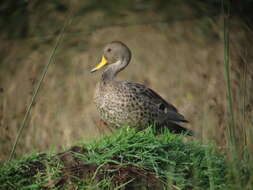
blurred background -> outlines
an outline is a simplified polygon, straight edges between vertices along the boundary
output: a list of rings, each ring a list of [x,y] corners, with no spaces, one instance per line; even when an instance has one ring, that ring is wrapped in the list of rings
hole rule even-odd
[[[37,151],[41,152],[50,149],[59,150],[64,147],[68,147],[82,139],[89,141],[107,133],[107,129],[100,125],[99,117],[92,99],[95,85],[99,80],[101,72],[90,74],[91,68],[95,66],[101,58],[103,46],[110,41],[119,40],[128,45],[132,52],[132,63],[117,77],[120,79],[142,83],[153,89],[168,101],[175,105],[179,110],[190,122],[186,127],[191,128],[199,134],[198,138],[204,142],[213,142],[225,150],[228,144],[228,128],[230,124],[224,62],[224,17],[221,0],[208,0],[204,1],[196,0],[113,0],[109,1],[95,0],[32,0],[2,0],[0,5],[0,162],[5,161],[9,155],[26,110],[42,72],[49,59],[64,23],[68,23],[62,40],[56,51],[54,63],[50,65],[48,72],[33,106],[27,124],[24,129],[17,147],[15,157]],[[230,63],[233,107],[236,135],[236,140],[239,146],[251,143],[250,138],[253,126],[253,95],[253,48],[252,27],[253,17],[252,10],[253,6],[250,0],[230,2],[229,32],[230,36]]]

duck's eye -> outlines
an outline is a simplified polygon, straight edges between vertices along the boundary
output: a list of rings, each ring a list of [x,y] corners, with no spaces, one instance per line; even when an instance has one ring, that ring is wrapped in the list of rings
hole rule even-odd
[[[108,48],[107,51],[110,52],[111,52],[111,48]]]

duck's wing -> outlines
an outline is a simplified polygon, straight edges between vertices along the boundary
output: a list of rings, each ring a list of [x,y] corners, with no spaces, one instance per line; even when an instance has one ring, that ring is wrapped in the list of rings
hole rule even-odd
[[[184,117],[184,116],[179,113],[178,112],[177,108],[173,105],[164,100],[163,98],[154,91],[152,89],[148,88],[143,85],[136,83],[125,82],[126,84],[140,100],[141,101],[147,102],[147,103],[152,105],[152,110],[153,108],[155,112],[160,113],[159,122],[162,123],[168,121],[184,122],[188,122]]]

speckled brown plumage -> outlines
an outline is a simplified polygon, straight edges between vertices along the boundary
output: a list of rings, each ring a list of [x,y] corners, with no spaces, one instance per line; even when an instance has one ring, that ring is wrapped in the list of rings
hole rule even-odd
[[[107,65],[107,69],[103,72],[102,77],[98,84],[97,84],[94,98],[97,109],[101,117],[107,124],[115,126],[130,125],[128,126],[145,127],[150,124],[155,123],[159,126],[169,127],[174,133],[187,132],[191,135],[193,132],[177,124],[179,122],[187,122],[183,115],[179,114],[176,108],[171,104],[167,102],[155,92],[151,89],[146,87],[143,85],[136,83],[115,80],[115,76],[128,65],[131,59],[131,53],[128,47],[121,42],[112,42],[106,45],[103,52],[103,57],[101,63],[91,71],[93,72]]]

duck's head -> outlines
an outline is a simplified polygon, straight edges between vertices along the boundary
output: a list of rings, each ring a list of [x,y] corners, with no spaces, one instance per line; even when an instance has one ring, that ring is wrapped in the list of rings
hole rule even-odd
[[[129,48],[123,43],[119,41],[113,41],[105,46],[103,50],[103,54],[102,58],[100,62],[96,67],[91,70],[91,72],[94,72],[106,66],[110,67],[111,69],[115,71],[114,75],[115,74],[123,69],[127,66],[131,59],[131,52]]]

